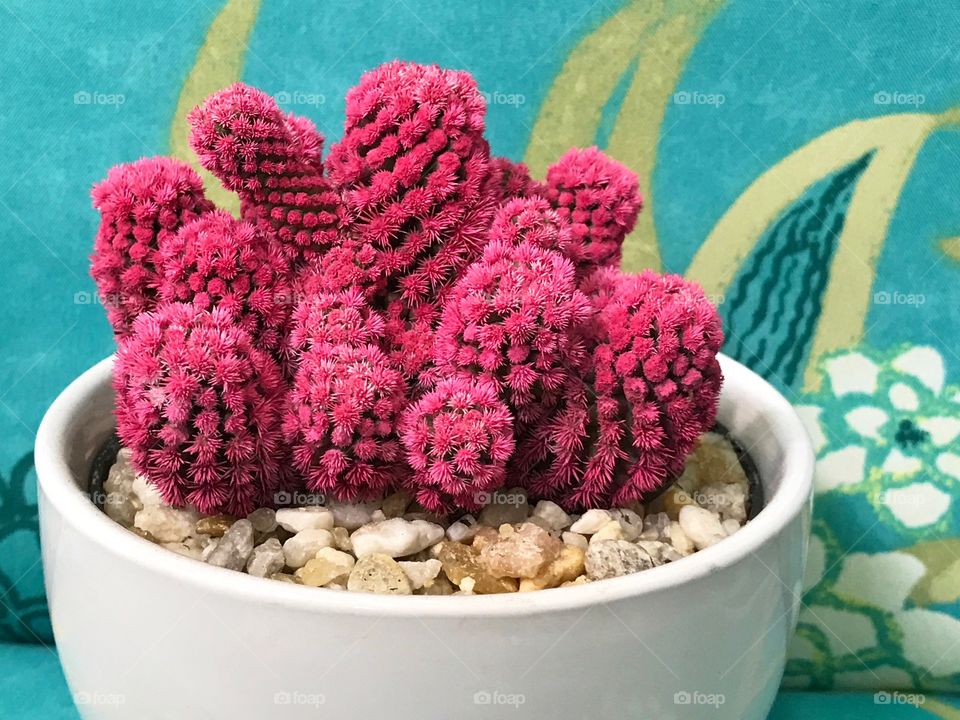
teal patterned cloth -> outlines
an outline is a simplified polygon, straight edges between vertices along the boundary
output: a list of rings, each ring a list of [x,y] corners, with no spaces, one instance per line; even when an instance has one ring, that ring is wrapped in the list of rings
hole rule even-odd
[[[808,586],[785,682],[799,688],[960,690],[960,508],[957,504],[960,359],[960,217],[957,213],[960,104],[960,4],[813,0],[618,0],[450,5],[437,0],[301,4],[285,0],[172,0],[161,5],[8,1],[1,4],[0,213],[3,217],[0,336],[5,339],[0,386],[0,639],[11,642],[50,642],[38,552],[32,446],[42,412],[71,378],[112,351],[112,340],[86,269],[96,223],[87,190],[112,164],[162,152],[187,157],[183,116],[202,96],[239,78],[262,87],[290,110],[310,116],[332,141],[339,137],[345,92],[364,70],[394,56],[472,70],[487,98],[489,136],[495,153],[527,161],[536,176],[568,146],[596,143],[637,171],[648,204],[625,250],[624,266],[681,272],[701,283],[721,309],[729,337],[725,350],[769,378],[800,408],[818,448],[817,499]],[[45,649],[5,647],[0,663],[51,661],[37,676],[59,672]],[[778,705],[783,718],[806,701],[792,694]],[[216,201],[236,207],[236,199],[211,185]],[[897,709],[875,705],[876,717]]]

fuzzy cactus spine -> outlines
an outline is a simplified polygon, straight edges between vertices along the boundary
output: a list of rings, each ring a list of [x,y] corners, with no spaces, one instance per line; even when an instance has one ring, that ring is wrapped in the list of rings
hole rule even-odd
[[[526,242],[514,245],[503,242],[495,242],[488,246],[481,261],[471,266],[452,291],[436,334],[434,352],[439,375],[455,372],[464,372],[484,377],[501,390],[518,423],[525,425],[536,420],[562,389],[571,371],[576,373],[583,361],[584,349],[575,329],[590,318],[592,308],[587,298],[576,289],[574,266],[559,254]]]
[[[224,211],[212,211],[187,224],[165,245],[160,254],[163,270],[159,291],[160,299],[165,302],[189,302],[203,309],[218,307],[232,314],[239,326],[249,333],[258,348],[272,352],[281,362],[288,357],[287,340],[293,297],[289,262],[273,239],[248,222],[237,220]]]
[[[383,353],[374,345],[316,344],[301,354],[284,421],[284,434],[291,448],[293,466],[304,476],[308,488],[346,501],[377,499],[398,482],[402,475],[400,444],[396,435],[396,419],[406,402],[406,386],[400,373],[392,367]]]
[[[485,105],[473,79],[468,73],[397,61],[387,63],[364,75],[347,96],[346,121],[342,140],[332,147],[327,163],[330,178],[341,193],[352,222],[347,242],[356,254],[372,252],[371,282],[386,281],[388,291],[398,293],[407,308],[431,301],[480,253],[495,201],[483,192],[489,173],[489,148],[483,137]]]
[[[407,484],[419,504],[432,512],[447,512],[451,510],[476,510],[484,504],[485,496],[503,486],[506,478],[506,464],[515,448],[512,418],[507,407],[499,398],[495,387],[488,382],[460,374],[447,379],[405,411],[401,420],[400,434],[412,472]]]
[[[277,458],[282,453],[280,427],[285,388],[279,366],[270,355],[256,348],[249,334],[240,327],[228,311],[218,308],[208,311],[187,303],[160,304],[155,312],[141,314],[134,322],[130,335],[120,339],[114,372],[117,430],[124,445],[132,450],[133,464],[159,489],[165,501],[174,505],[193,504],[203,513],[226,512],[242,516],[262,504],[271,504],[280,476]]]
[[[625,166],[602,153],[595,147],[584,149],[571,149],[549,168],[542,194],[572,226],[572,240],[568,254],[582,277],[599,267],[619,265],[624,239],[634,227],[639,213],[643,206],[636,175]]]
[[[521,441],[513,464],[533,493],[554,499],[570,510],[625,504],[652,495],[682,470],[683,463],[700,434],[713,427],[722,377],[716,355],[724,339],[718,314],[699,287],[680,278],[647,272],[634,276],[606,277],[606,287],[614,289],[600,310],[595,323],[596,344],[592,351],[590,371],[584,379],[572,377],[555,412]]]
[[[201,179],[189,165],[170,158],[155,157],[113,167],[105,180],[94,187],[92,192],[93,204],[100,213],[101,218],[91,258],[91,271],[115,334],[119,337],[126,335],[137,315],[155,309],[162,271],[161,249],[183,226],[214,208],[204,196]]]
[[[321,139],[308,119],[285,115],[270,96],[257,89],[237,83],[211,96],[187,116],[191,126],[190,143],[202,165],[222,181],[227,189],[237,192],[241,199],[243,217],[276,236],[296,267],[309,264],[337,242],[340,229],[345,222],[339,197],[323,176],[320,158]]]

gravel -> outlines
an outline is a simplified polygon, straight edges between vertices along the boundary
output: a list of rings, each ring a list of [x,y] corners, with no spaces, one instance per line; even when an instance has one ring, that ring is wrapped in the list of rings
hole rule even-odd
[[[109,517],[139,536],[193,560],[275,581],[327,589],[402,595],[464,595],[532,591],[578,585],[643,571],[684,558],[734,535],[746,522],[750,484],[729,441],[717,433],[705,434],[677,482],[650,503],[618,508],[596,508],[572,515],[547,499],[531,505],[524,490],[517,488],[496,491],[479,514],[441,519],[424,512],[406,493],[396,492],[378,503],[330,503],[279,509],[259,508],[244,519],[223,515],[202,517],[192,508],[175,508],[165,505],[157,492],[131,468],[129,451],[122,449],[104,484],[104,510]]]

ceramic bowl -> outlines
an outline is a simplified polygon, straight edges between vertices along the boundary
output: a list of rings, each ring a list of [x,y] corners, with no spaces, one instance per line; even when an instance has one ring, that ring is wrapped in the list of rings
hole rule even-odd
[[[36,441],[43,561],[54,632],[68,683],[84,719],[289,720],[304,718],[435,720],[446,718],[695,718],[746,720],[765,718],[777,691],[799,604],[811,509],[812,452],[801,423],[787,401],[770,384],[726,356],[719,420],[750,454],[759,472],[766,502],[759,514],[736,534],[687,558],[640,573],[581,586],[514,595],[393,597],[320,590],[252,577],[186,559],[133,535],[95,508],[84,492],[93,458],[113,429],[112,360],[106,359],[80,376],[55,401],[43,419]]]

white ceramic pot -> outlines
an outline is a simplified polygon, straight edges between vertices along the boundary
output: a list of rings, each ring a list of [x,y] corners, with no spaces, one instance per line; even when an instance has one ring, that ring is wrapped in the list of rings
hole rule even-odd
[[[132,535],[97,510],[83,492],[94,455],[113,428],[110,359],[83,374],[60,395],[43,419],[36,442],[43,558],[53,627],[67,680],[85,720],[247,720],[310,718],[428,720],[452,718],[664,718],[759,719],[767,714],[779,685],[800,596],[811,508],[812,453],[801,423],[785,399],[763,380],[733,360],[722,358],[725,379],[719,419],[750,453],[759,470],[767,501],[759,515],[735,535],[693,556],[637,574],[581,586],[525,594],[464,597],[392,597],[320,590],[251,577],[183,558]]]

